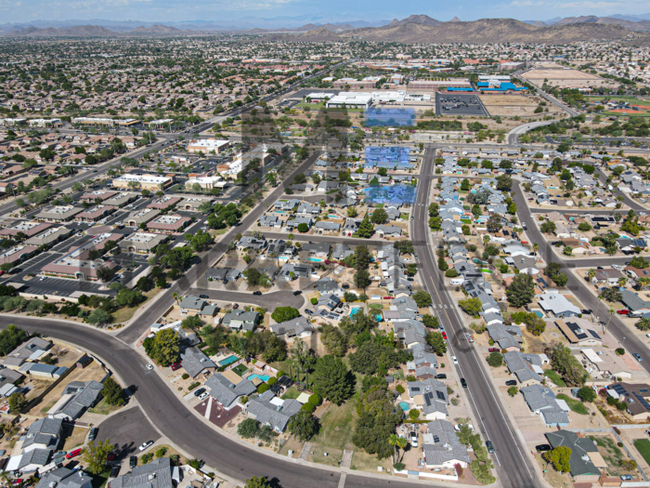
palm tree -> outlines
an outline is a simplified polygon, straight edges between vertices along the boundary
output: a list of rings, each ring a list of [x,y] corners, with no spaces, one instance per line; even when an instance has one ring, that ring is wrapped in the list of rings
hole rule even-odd
[[[618,286],[620,287],[624,287],[627,282],[627,278],[623,276],[618,279]]]
[[[640,330],[645,331],[649,329],[650,329],[650,318],[644,317],[643,317],[634,325]]]
[[[592,268],[590,268],[587,273],[587,277],[589,282],[591,283],[594,278],[596,274],[596,270]]]
[[[396,462],[395,455],[395,451],[393,454],[393,458],[394,464],[397,462],[401,462],[401,457],[399,457],[399,451],[405,449],[408,444],[406,438],[397,436],[396,434],[391,434],[393,435],[389,436],[388,443],[395,448],[398,457]]]
[[[179,297],[177,292],[173,292],[172,295],[174,299],[177,303],[178,305]]]
[[[539,249],[539,243],[534,243],[533,245],[533,249],[535,253],[536,255]]]

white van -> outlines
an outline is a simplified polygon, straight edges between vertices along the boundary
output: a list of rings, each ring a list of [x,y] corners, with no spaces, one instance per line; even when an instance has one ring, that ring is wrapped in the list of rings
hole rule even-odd
[[[450,284],[453,285],[462,285],[464,282],[464,278],[460,277],[461,278],[455,278],[451,279]]]

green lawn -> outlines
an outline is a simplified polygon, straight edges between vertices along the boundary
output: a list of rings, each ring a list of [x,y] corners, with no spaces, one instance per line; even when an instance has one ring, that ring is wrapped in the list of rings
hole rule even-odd
[[[330,405],[327,411],[321,418],[321,429],[318,435],[313,438],[312,442],[321,446],[338,449],[342,451],[352,447],[351,441],[357,416],[356,413],[356,402],[354,398],[344,403],[340,406]]]
[[[296,399],[300,394],[300,392],[294,387],[290,387],[281,398],[284,400],[289,399]]]
[[[562,378],[558,373],[553,370],[548,369],[550,370],[544,370],[544,375],[548,377],[552,381],[559,387],[566,387],[566,384]]]
[[[650,464],[650,440],[644,438],[640,439],[634,439],[634,445],[638,451],[648,464]]]
[[[559,394],[556,398],[566,401],[572,411],[579,414],[584,415],[588,415],[589,411],[582,402],[578,401],[580,400],[573,399],[568,396],[564,394]]]

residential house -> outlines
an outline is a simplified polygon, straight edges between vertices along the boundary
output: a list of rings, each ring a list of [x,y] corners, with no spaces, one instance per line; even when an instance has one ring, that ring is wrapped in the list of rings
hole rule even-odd
[[[545,433],[546,438],[553,449],[561,446],[567,447],[571,450],[571,454],[569,462],[571,475],[573,480],[578,483],[596,483],[600,478],[602,473],[595,464],[602,462],[602,457],[599,453],[596,443],[588,437],[580,437],[577,433],[566,430],[558,430],[553,432]]]
[[[66,467],[61,467],[43,474],[36,485],[36,488],[92,488],[93,477],[81,470],[73,470]]]
[[[457,465],[466,469],[470,462],[470,458],[465,445],[461,444],[452,424],[448,421],[443,419],[439,419],[427,423],[427,432],[423,436],[423,448],[424,464],[427,469],[453,469]]]
[[[569,424],[568,407],[561,406],[551,389],[540,384],[536,383],[520,389],[526,402],[532,412],[537,415],[541,415],[547,427],[565,427]]]
[[[101,398],[101,394],[103,386],[100,382],[93,380],[87,382],[75,381],[68,384],[65,388],[62,394],[62,398],[48,411],[48,417],[52,418],[68,420],[75,420],[82,416],[87,409],[91,408],[97,404]]]
[[[252,418],[264,425],[271,427],[275,432],[280,433],[284,432],[291,418],[302,409],[302,404],[294,399],[288,399],[284,400],[276,396],[273,391],[268,390],[252,400],[251,400],[247,408],[247,414]]]
[[[254,331],[260,320],[260,313],[255,311],[231,310],[222,318],[221,324],[226,327],[237,330]]]
[[[562,295],[556,290],[552,291],[546,290],[544,294],[538,298],[538,305],[547,313],[553,313],[554,316],[559,318],[574,317],[581,314],[581,310],[570,302],[567,298]]]
[[[17,370],[19,368],[27,361],[36,361],[46,354],[48,350],[52,347],[52,342],[38,337],[32,337],[12,351],[7,355],[3,363],[5,367]]]
[[[543,373],[542,367],[543,361],[537,354],[528,353],[524,354],[519,351],[505,352],[503,357],[510,374],[514,374],[522,386],[527,386],[542,381]]]
[[[292,340],[296,338],[305,338],[311,336],[313,332],[313,328],[309,321],[304,317],[301,316],[281,323],[271,324],[270,327],[271,331],[284,340]]]
[[[423,417],[429,420],[433,420],[446,419],[448,413],[447,406],[450,403],[446,385],[440,381],[432,378],[414,382],[407,382],[408,393],[410,402],[418,409],[423,412]]]
[[[195,347],[189,347],[181,355],[181,365],[190,376],[190,377],[195,378],[201,374],[212,373],[217,369],[217,365],[202,351]]]
[[[108,482],[106,488],[175,488],[181,480],[181,476],[182,470],[172,465],[170,458],[162,457],[145,464],[134,468],[128,473],[111,480]]]
[[[594,328],[592,322],[582,318],[573,317],[565,320],[559,319],[555,321],[556,325],[568,341],[571,346],[576,347],[594,347],[602,345],[602,338]]]
[[[625,411],[636,421],[643,421],[648,422],[650,418],[650,385],[644,383],[638,384],[619,382],[608,386],[607,393],[619,401],[624,401],[627,407]]]
[[[249,396],[256,392],[257,388],[250,380],[244,379],[231,370],[220,373],[214,374],[208,378],[205,384],[210,390],[210,395],[227,410],[229,410],[237,406],[237,400],[243,396]]]

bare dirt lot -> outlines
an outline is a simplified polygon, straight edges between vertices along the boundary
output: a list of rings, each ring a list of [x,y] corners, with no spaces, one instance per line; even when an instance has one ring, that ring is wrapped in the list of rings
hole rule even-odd
[[[521,77],[539,86],[546,80],[549,85],[578,87],[596,87],[613,85],[610,81],[595,75],[578,70],[561,68],[563,69],[533,69],[521,75]]]
[[[488,111],[493,116],[515,116],[526,117],[540,115],[533,112],[538,106],[540,100],[535,97],[522,95],[508,94],[506,95],[481,95],[480,98]],[[543,115],[547,115],[556,113],[555,107],[550,107],[548,113],[545,112]]]

